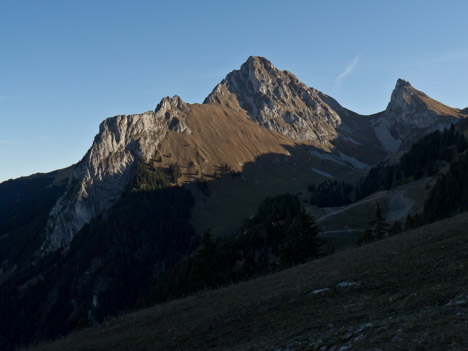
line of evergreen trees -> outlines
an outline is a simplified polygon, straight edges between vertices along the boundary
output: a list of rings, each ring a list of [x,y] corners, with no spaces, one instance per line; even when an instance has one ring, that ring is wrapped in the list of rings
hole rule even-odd
[[[397,163],[389,164],[384,162],[370,169],[365,178],[359,183],[355,185],[335,180],[327,180],[317,185],[311,185],[308,190],[312,193],[309,202],[313,205],[320,207],[333,207],[344,206],[368,196],[373,193],[382,190],[388,190],[405,182],[410,178],[416,180],[426,176],[432,176],[456,159],[458,155],[465,152],[468,147],[468,143],[463,134],[453,126],[442,131],[437,130],[427,135],[414,144],[409,151],[404,154]]]
[[[425,203],[423,213],[425,221],[430,222],[436,221],[468,210],[468,154],[465,153],[454,162],[451,165],[448,172],[439,178],[434,186],[428,199]]]
[[[468,165],[467,142],[463,134],[459,132],[452,126],[451,128],[439,133],[433,133],[429,135],[426,142],[419,143],[415,146],[419,151],[420,159],[416,165],[426,164],[427,166],[421,170],[417,169],[413,162],[409,162],[407,157],[403,156],[402,159],[404,164],[412,164],[409,168],[408,174],[414,173],[418,176],[421,174],[428,175],[432,174],[431,168],[434,162],[422,163],[421,159],[427,159],[431,160],[435,159],[444,161],[443,166],[450,164],[449,168],[447,172],[439,176],[433,188],[431,189],[429,197],[425,202],[422,212],[407,215],[405,225],[405,229],[411,229],[458,214],[468,210]]]
[[[365,179],[358,187],[355,198],[360,199],[380,190],[388,190],[394,186],[402,183],[405,179],[411,177],[416,180],[424,176],[432,176],[438,172],[441,168],[453,161],[458,154],[462,153],[467,149],[468,145],[465,137],[452,125],[451,127],[442,131],[437,130],[427,135],[414,144],[409,151],[404,154],[400,159],[398,163],[392,164],[381,164],[371,169]]]
[[[402,155],[399,164],[374,167],[361,185],[361,197],[378,190],[388,189],[394,184],[400,182],[406,177],[412,177],[418,179],[423,176],[432,176],[445,166],[449,165],[449,171],[439,176],[436,183],[430,192],[429,198],[425,202],[423,211],[419,213],[408,214],[404,224],[404,230],[414,229],[425,224],[449,217],[468,210],[468,156],[466,152],[468,144],[463,134],[452,127],[443,131],[436,131],[428,135],[415,144],[410,151]],[[391,228],[382,218],[380,206],[378,207],[374,218],[370,223],[370,227],[361,235],[361,241],[366,242],[383,238],[382,233],[393,234],[402,230],[403,226],[396,221]]]
[[[317,185],[309,185],[308,191],[312,193],[309,202],[313,205],[320,207],[338,207],[347,205],[353,202],[351,199],[353,195],[354,186],[346,182],[340,182],[336,180],[327,180]]]
[[[141,300],[139,306],[148,306],[171,299],[193,293],[202,289],[217,287],[236,282],[310,260],[319,257],[321,242],[317,237],[318,229],[313,219],[301,206],[297,196],[286,194],[267,198],[260,204],[255,216],[246,222],[242,229],[237,235],[220,239],[216,242],[209,231],[204,234],[199,248],[195,254],[187,258],[165,274],[164,278],[157,281],[147,296]]]

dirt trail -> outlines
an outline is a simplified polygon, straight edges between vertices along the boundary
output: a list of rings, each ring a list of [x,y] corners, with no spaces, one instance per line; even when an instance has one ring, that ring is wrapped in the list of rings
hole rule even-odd
[[[367,199],[358,202],[345,207],[331,213],[325,215],[317,219],[316,222],[319,223],[326,219],[327,218],[346,211],[352,208],[360,205],[383,197],[386,196],[386,192],[384,193],[380,193]]]

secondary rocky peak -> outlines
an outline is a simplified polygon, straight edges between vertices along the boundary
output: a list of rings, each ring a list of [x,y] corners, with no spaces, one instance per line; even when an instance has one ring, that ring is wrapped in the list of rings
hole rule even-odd
[[[407,119],[411,115],[421,112],[428,112],[433,115],[444,116],[458,117],[458,110],[445,105],[431,98],[421,91],[416,89],[407,81],[400,79],[399,78],[392,93],[390,101],[385,112],[393,114],[393,117],[400,119],[404,118]]]
[[[164,97],[157,106],[155,110],[155,113],[162,111],[166,112],[166,111],[175,109],[181,111],[185,111],[189,110],[188,106],[178,95],[174,95],[171,99],[171,97]]]
[[[161,101],[157,106],[155,110],[155,117],[160,118],[164,117],[167,123],[169,130],[175,131],[181,133],[190,134],[191,132],[187,125],[186,120],[186,114],[190,112],[190,108],[188,104],[183,101],[178,95],[174,95],[172,98],[168,97],[164,97]]]
[[[278,70],[271,62],[264,58],[252,55],[240,68],[229,73],[215,88],[209,96],[205,99],[205,103],[231,104],[232,101],[236,101],[239,107],[243,109],[259,124],[265,128],[279,132],[296,140],[313,142],[326,143],[336,136],[335,128],[342,122],[336,112],[321,99],[317,90],[309,87],[303,83],[293,74],[287,71]]]
[[[424,104],[423,99],[428,97],[424,93],[412,87],[412,86],[409,82],[402,79],[398,79],[396,83],[395,87],[392,93],[390,101],[387,107],[387,111],[393,111],[397,113],[402,113],[402,110],[409,107],[409,105],[413,105],[412,108],[424,108]]]
[[[425,93],[414,88],[409,82],[399,78],[392,93],[390,101],[385,111],[380,114],[374,123],[376,134],[386,149],[391,152],[395,152],[400,149],[404,149],[408,147],[416,140],[428,132],[438,129],[442,129],[457,121],[460,114],[458,110],[449,107],[429,97]]]

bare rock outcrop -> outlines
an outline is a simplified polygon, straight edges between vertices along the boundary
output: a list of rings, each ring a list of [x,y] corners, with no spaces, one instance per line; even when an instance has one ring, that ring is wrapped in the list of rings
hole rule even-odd
[[[386,110],[376,115],[377,117],[374,122],[375,131],[377,136],[386,150],[390,152],[395,152],[409,148],[417,139],[432,131],[445,128],[458,121],[460,116],[460,110],[449,107],[429,97],[424,93],[412,87],[410,83],[399,78],[392,93],[391,98]]]
[[[281,71],[274,67],[271,62],[264,58],[252,56],[241,66],[240,70],[235,70],[227,75],[214,89],[210,95],[205,99],[205,103],[216,103],[221,104],[231,101],[234,96],[240,107],[247,111],[250,116],[258,123],[265,128],[279,132],[298,141],[326,143],[336,137],[336,128],[341,122],[339,115],[320,98],[320,92],[303,84],[295,75],[287,71]]]
[[[190,108],[177,95],[172,98],[164,98],[157,107],[155,111],[132,115],[119,115],[103,121],[91,147],[84,157],[76,166],[70,178],[66,191],[50,212],[46,230],[46,239],[42,247],[43,251],[52,251],[60,247],[67,247],[75,234],[95,216],[111,206],[124,190],[129,181],[133,166],[138,158],[148,161],[155,153],[161,140],[165,137],[169,130],[181,133],[191,133],[185,121],[185,114]]]

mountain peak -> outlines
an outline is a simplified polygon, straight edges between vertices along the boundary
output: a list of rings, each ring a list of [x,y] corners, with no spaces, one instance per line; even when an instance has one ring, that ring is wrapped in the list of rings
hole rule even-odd
[[[267,71],[276,70],[276,67],[267,59],[263,57],[259,56],[250,56],[242,65],[240,69],[242,71],[246,69],[252,68],[258,68],[263,69]]]
[[[413,107],[423,107],[424,104],[423,101],[427,97],[423,92],[419,91],[413,87],[408,81],[399,78],[397,81],[394,89],[391,96],[391,99],[387,107],[387,111],[390,110],[399,113],[404,109],[408,108],[409,105],[413,105]]]
[[[272,61],[270,61],[264,57],[260,56],[249,56],[244,64],[258,64],[269,65],[273,66],[271,62]]]
[[[407,148],[421,135],[428,131],[438,129],[442,129],[455,122],[460,115],[459,111],[443,104],[429,97],[425,93],[414,88],[409,82],[399,78],[392,93],[390,101],[386,109],[380,116],[375,126],[376,134],[386,149],[391,152],[395,152],[399,149],[403,148]]]
[[[398,79],[391,96],[391,99],[387,107],[386,111],[395,114],[400,119],[404,116],[408,117],[410,114],[422,112],[442,116],[447,116],[458,117],[459,112],[457,110],[447,106],[433,99],[421,91],[413,87],[409,82],[402,79]],[[426,117],[424,118],[426,122],[432,119]]]
[[[400,78],[399,77],[396,83],[395,89],[400,89],[406,87],[412,87],[409,81],[404,80]]]
[[[282,71],[278,69],[267,59],[259,56],[250,56],[240,69],[232,71],[217,85],[209,96],[205,99],[205,103],[216,103],[244,109],[252,119],[265,128],[279,132],[296,140],[325,143],[335,136],[335,129],[341,122],[337,113],[321,99],[317,90],[310,88],[299,80],[296,76],[288,71]]]

